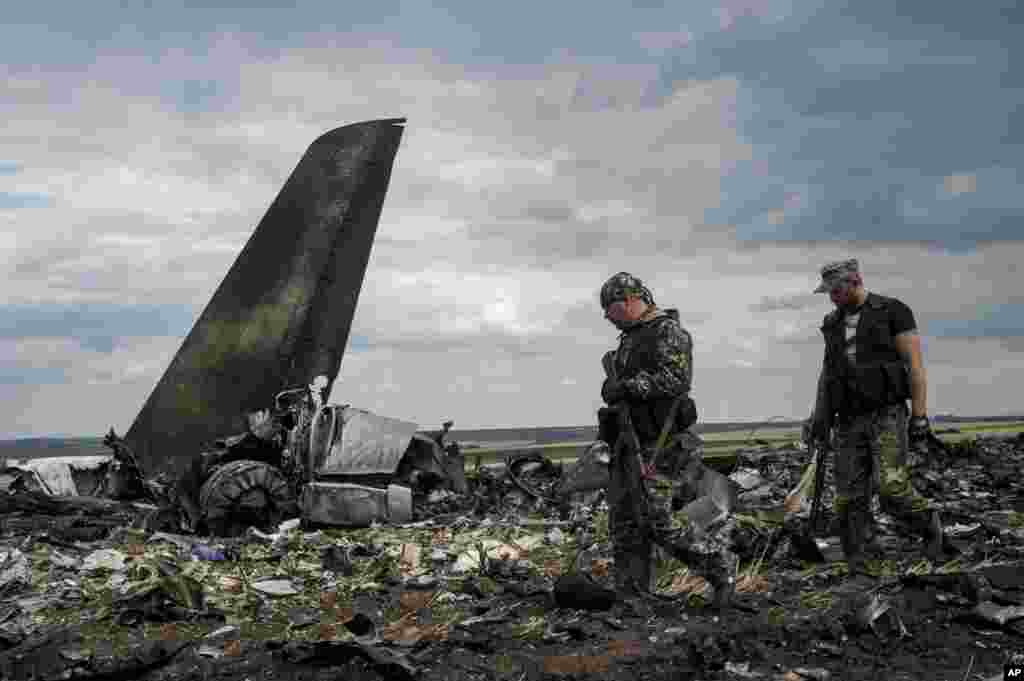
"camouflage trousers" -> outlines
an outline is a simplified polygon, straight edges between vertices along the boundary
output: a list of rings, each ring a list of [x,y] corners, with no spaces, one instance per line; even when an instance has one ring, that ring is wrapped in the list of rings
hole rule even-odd
[[[639,509],[629,501],[629,495],[610,494],[608,499],[623,499],[620,503],[610,505],[609,528],[615,556],[617,588],[624,588],[618,576],[630,574],[640,579],[639,587],[647,592],[652,589],[655,545],[671,558],[681,561],[715,587],[728,583],[734,575],[738,557],[731,551],[730,538],[735,523],[730,508],[720,508],[719,501],[708,496],[695,496],[692,478],[706,471],[702,462],[702,443],[693,433],[683,433],[672,441],[655,461],[650,461],[648,448],[641,457],[654,471],[643,480],[644,508]],[[613,472],[611,485],[628,484],[618,482]]]
[[[931,510],[930,502],[916,492],[911,482],[908,458],[907,422],[909,413],[905,404],[898,404],[862,415],[837,425],[835,471],[836,493],[833,507],[838,516],[853,502],[865,506],[869,505],[876,483],[881,509],[903,523]]]

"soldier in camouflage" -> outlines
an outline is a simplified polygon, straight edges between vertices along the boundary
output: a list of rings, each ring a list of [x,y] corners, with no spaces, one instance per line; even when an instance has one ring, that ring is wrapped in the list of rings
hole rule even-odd
[[[839,519],[841,541],[850,575],[864,574],[865,543],[870,532],[872,483],[876,476],[881,508],[908,529],[924,538],[926,555],[935,562],[942,559],[947,546],[938,512],[912,487],[907,459],[909,447],[926,452],[931,433],[926,413],[926,381],[916,324],[912,310],[899,300],[866,292],[856,259],[828,263],[821,271],[822,280],[815,293],[828,293],[836,309],[825,318],[821,329],[825,338],[825,357],[819,381],[811,431],[815,440],[825,444],[833,427],[837,451],[835,463],[836,493],[833,507]],[[909,415],[906,401],[912,402]]]
[[[651,293],[637,277],[621,271],[609,279],[600,290],[600,302],[606,318],[621,331],[619,348],[604,357],[607,376],[602,387],[602,398],[610,406],[626,404],[641,449],[642,493],[646,499],[646,518],[641,519],[630,494],[616,494],[616,487],[634,483],[617,478],[613,465],[609,493],[611,503],[609,525],[613,546],[617,589],[622,592],[651,590],[652,543],[704,576],[715,590],[715,606],[726,607],[732,598],[736,559],[727,542],[732,529],[733,492],[722,475],[703,466],[701,441],[689,428],[697,421],[696,406],[689,396],[692,378],[692,338],[679,324],[677,310],[657,308]],[[599,439],[613,444],[615,428],[609,424],[610,407],[599,411]]]

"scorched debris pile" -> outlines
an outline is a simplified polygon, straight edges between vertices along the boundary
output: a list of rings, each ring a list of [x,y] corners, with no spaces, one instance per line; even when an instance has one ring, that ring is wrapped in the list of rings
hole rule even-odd
[[[377,517],[360,527],[334,527],[302,519],[299,501],[276,525],[250,526],[236,536],[199,535],[152,524],[185,518],[149,501],[53,496],[30,486],[36,472],[13,470],[0,500],[4,533],[0,558],[0,678],[202,678],[202,674],[242,679],[259,667],[296,679],[346,673],[364,678],[574,678],[590,673],[607,678],[807,679],[828,678],[935,678],[939,671],[962,676],[971,658],[973,674],[992,676],[1024,641],[1024,521],[1019,477],[1007,474],[1024,464],[1024,437],[967,441],[916,466],[915,481],[932,487],[961,555],[943,566],[920,560],[913,539],[896,534],[896,525],[880,513],[877,533],[886,555],[870,564],[877,581],[868,590],[851,585],[834,535],[818,540],[825,562],[803,561],[797,536],[809,511],[805,450],[795,445],[743,449],[727,469],[738,499],[734,550],[741,555],[736,609],[712,615],[702,607],[707,587],[681,564],[662,558],[651,598],[620,600],[611,588],[606,506],[601,486],[562,495],[571,481],[602,476],[534,455],[480,468],[458,483],[446,474],[454,448],[440,432],[420,434],[434,445],[421,452],[407,444],[392,476],[341,483],[376,489],[384,500],[400,474],[411,493],[412,518]],[[262,444],[240,445],[247,456],[264,445],[286,460],[299,422],[290,431],[284,414],[297,403],[284,401],[257,418],[248,436],[277,433]],[[145,480],[146,495],[176,488]],[[282,480],[316,479],[281,467]]]

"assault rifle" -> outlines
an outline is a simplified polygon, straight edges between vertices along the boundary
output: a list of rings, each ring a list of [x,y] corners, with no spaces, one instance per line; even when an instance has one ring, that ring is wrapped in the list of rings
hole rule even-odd
[[[613,480],[618,477],[619,485],[610,485],[612,495],[621,494],[631,498],[632,503],[628,505],[633,508],[636,515],[637,524],[646,530],[648,526],[649,516],[648,502],[646,488],[643,482],[642,458],[642,448],[632,422],[629,406],[626,401],[622,400],[599,412],[601,420],[606,422],[601,424],[601,430],[605,432],[612,448],[611,465],[611,475]],[[602,359],[602,364],[607,377],[614,380],[618,377],[614,362],[614,352],[607,352]],[[614,506],[614,500],[610,498],[609,502]]]
[[[822,530],[822,496],[826,481],[826,459],[828,451],[828,445],[820,446],[812,439],[808,447],[816,466],[813,493],[808,529],[808,534],[812,538]]]
[[[609,473],[608,502],[615,515],[626,510],[645,541],[649,541],[650,527],[650,506],[641,466],[641,446],[631,420],[629,404],[624,399],[599,411],[599,437],[613,446]],[[643,594],[649,591],[652,577],[650,559],[646,550],[616,565],[616,571],[620,571],[622,584],[631,583]],[[613,353],[609,352],[603,357],[602,362],[606,375],[613,380],[618,377],[614,365]]]

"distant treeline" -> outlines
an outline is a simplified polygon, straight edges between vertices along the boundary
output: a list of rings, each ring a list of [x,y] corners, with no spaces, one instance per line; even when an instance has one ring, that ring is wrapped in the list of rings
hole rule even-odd
[[[450,439],[469,442],[534,442],[538,444],[595,440],[597,433],[596,425],[571,427],[500,428],[452,430],[449,435]],[[45,457],[108,454],[109,450],[103,445],[101,437],[88,438],[28,438],[12,440],[0,440],[0,457]],[[698,423],[693,429],[698,433],[746,432],[764,429],[800,429],[802,421],[765,421],[744,423]],[[956,416],[939,414],[931,417],[932,423],[995,422],[1024,421],[1024,416]]]
[[[0,440],[0,458],[29,458],[75,456],[109,455],[111,451],[103,444],[101,436],[93,438],[27,438],[12,440]]]
[[[994,416],[983,416],[977,417],[945,415],[930,416],[930,421],[934,423],[939,422],[953,423],[976,422],[990,423],[991,422],[1019,422],[1024,421],[1024,415]]]
[[[597,438],[597,426],[584,426],[582,427],[563,427],[509,428],[465,430],[453,429],[450,434],[451,438],[458,441],[479,442],[492,442],[528,441],[544,444],[578,441],[590,441]],[[753,423],[722,423],[698,424],[692,429],[698,433],[745,432],[767,428],[786,428],[799,429],[802,424],[796,421],[788,422],[773,421]]]

